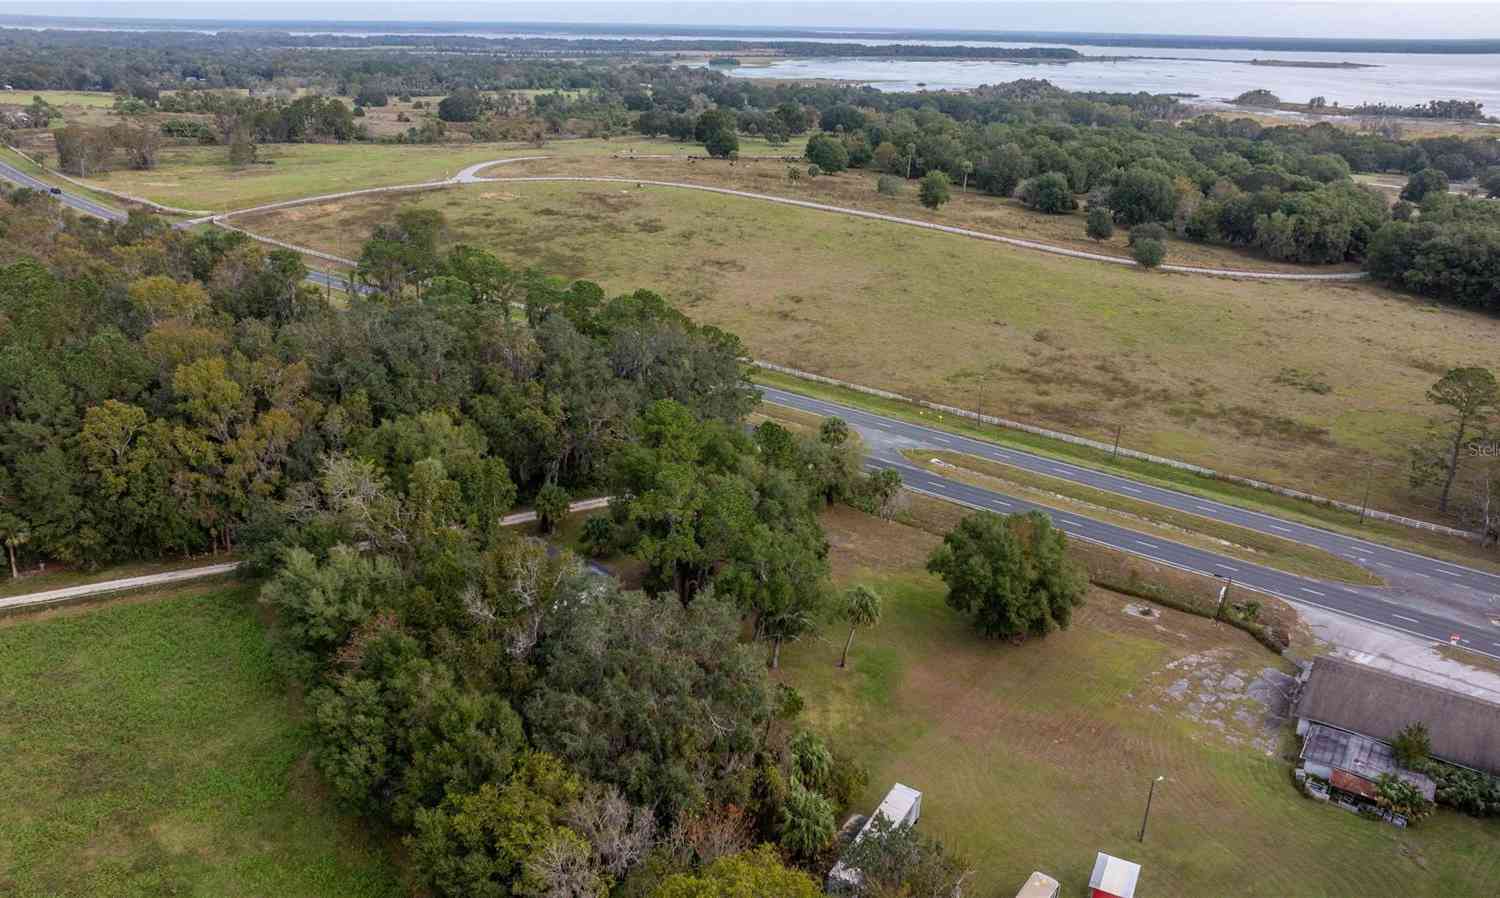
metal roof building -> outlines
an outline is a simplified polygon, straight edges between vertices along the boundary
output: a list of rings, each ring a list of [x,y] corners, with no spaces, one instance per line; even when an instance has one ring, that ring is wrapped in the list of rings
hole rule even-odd
[[[1016,896],[1016,898],[1057,898],[1060,890],[1060,883],[1056,879],[1040,872],[1033,872]]]
[[[858,843],[872,827],[877,820],[883,817],[895,826],[914,824],[920,817],[922,792],[896,782],[889,791],[873,814],[866,820],[850,844]],[[862,877],[859,869],[848,867],[840,860],[830,871],[827,878],[827,890],[831,892],[851,891],[859,887]]]
[[[1096,855],[1096,862],[1090,880],[1090,898],[1134,898],[1141,867],[1137,864],[1100,852]]]
[[[1313,724],[1320,724],[1390,744],[1404,727],[1417,722],[1425,723],[1429,731],[1432,756],[1457,765],[1500,775],[1500,704],[1326,655],[1315,659],[1298,696],[1294,712],[1298,720],[1298,734],[1307,737]]]

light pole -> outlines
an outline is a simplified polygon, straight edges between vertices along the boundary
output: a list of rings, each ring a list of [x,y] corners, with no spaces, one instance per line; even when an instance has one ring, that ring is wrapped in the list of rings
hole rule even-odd
[[[1165,776],[1157,776],[1151,783],[1148,798],[1138,839],[1139,842],[1143,842],[1147,826],[1156,784],[1164,781]]]

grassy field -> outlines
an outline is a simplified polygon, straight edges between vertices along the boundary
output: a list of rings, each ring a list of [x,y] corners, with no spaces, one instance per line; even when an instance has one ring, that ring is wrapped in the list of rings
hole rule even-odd
[[[114,94],[110,92],[96,91],[36,90],[16,89],[9,91],[0,91],[0,105],[16,105],[23,106],[31,104],[34,97],[39,96],[46,102],[55,106],[64,107],[74,106],[78,107],[111,108],[114,102]]]
[[[309,761],[310,733],[291,713],[283,682],[275,672],[250,587],[186,590],[165,597],[0,623],[0,796],[0,894],[24,898],[190,895],[247,898],[357,898],[406,894],[389,863],[386,846],[334,809]]]
[[[228,165],[224,146],[178,146],[163,148],[158,167],[150,171],[114,170],[90,181],[102,187],[181,208],[225,211],[285,200],[364,188],[441,180],[474,163],[521,156],[544,155],[593,157],[621,153],[645,154],[702,152],[701,146],[635,137],[608,140],[586,139],[550,141],[540,148],[526,143],[460,143],[425,145],[373,144],[270,144],[259,146],[258,158],[266,164],[235,170]],[[772,151],[763,141],[746,140],[741,144],[746,154]],[[775,152],[801,153],[801,144],[791,144]]]
[[[1500,332],[1500,320],[1421,303],[1371,285],[1252,282],[1125,270],[880,222],[669,188],[553,183],[511,183],[312,205],[240,220],[250,229],[344,255],[352,255],[373,226],[407,203],[443,210],[450,224],[449,239],[490,247],[515,264],[598,281],[611,291],[657,288],[687,313],[738,333],[758,358],[1108,440],[1122,427],[1122,445],[1359,502],[1370,464],[1378,464],[1370,495],[1374,506],[1427,514],[1424,498],[1411,495],[1404,475],[1405,447],[1423,428],[1432,410],[1423,393],[1447,366],[1482,363]]]
[[[954,184],[952,201],[935,212],[919,204],[916,181],[905,182],[901,195],[892,198],[876,192],[877,173],[858,169],[814,178],[802,177],[795,185],[787,179],[788,164],[780,161],[725,161],[646,158],[630,158],[628,153],[619,156],[603,154],[576,154],[497,167],[481,173],[485,178],[533,175],[600,176],[663,180],[730,188],[868,210],[1063,246],[1087,252],[1130,258],[1126,229],[1121,229],[1108,241],[1092,241],[1085,236],[1085,211],[1064,215],[1045,215],[1028,210],[1016,200],[985,195],[970,187],[966,193]],[[1274,262],[1242,249],[1198,244],[1172,236],[1167,239],[1168,262],[1236,270],[1329,272],[1355,270],[1356,266],[1306,266]],[[800,147],[774,151],[777,156],[800,152]],[[756,150],[742,146],[743,156],[758,155]]]
[[[1154,621],[1124,613],[1125,598],[1095,590],[1071,629],[1020,645],[980,641],[944,603],[941,583],[919,570],[936,537],[840,509],[825,518],[837,581],[870,583],[884,595],[886,612],[878,627],[857,634],[848,671],[835,668],[846,630],[839,626],[783,650],[784,678],[803,692],[814,725],[871,766],[872,781],[858,805],[869,808],[895,780],[925,791],[920,829],[964,853],[976,866],[973,895],[1010,895],[1035,868],[1059,877],[1068,896],[1082,893],[1096,851],[1107,851],[1143,863],[1141,893],[1164,898],[1347,898],[1354,895],[1457,898],[1492,895],[1500,869],[1500,825],[1442,812],[1410,831],[1377,824],[1298,796],[1280,753],[1288,748],[1286,727],[1265,729],[1251,700],[1220,693],[1220,706],[1191,707],[1202,683],[1230,673],[1252,678],[1265,668],[1285,669],[1284,663],[1239,632],[1167,610]],[[1168,778],[1158,789],[1145,844],[1136,841],[1148,784],[1158,774]],[[1181,677],[1194,681],[1185,700],[1172,699],[1172,686]]]

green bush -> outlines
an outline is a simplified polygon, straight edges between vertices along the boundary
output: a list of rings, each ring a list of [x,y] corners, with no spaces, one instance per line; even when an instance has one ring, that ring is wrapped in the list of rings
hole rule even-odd
[[[891,197],[899,197],[904,191],[904,185],[901,178],[886,174],[883,174],[878,178],[876,188],[878,193]]]
[[[1162,224],[1155,222],[1149,222],[1132,227],[1129,232],[1128,242],[1132,247],[1139,241],[1145,239],[1161,242],[1167,240],[1168,232]]]
[[[934,170],[926,174],[921,180],[919,192],[921,202],[925,207],[935,210],[951,200],[950,181],[947,175],[943,171]]]
[[[1064,214],[1075,210],[1078,204],[1066,177],[1063,173],[1052,171],[1026,181],[1020,185],[1018,196],[1024,205],[1037,211],[1049,214]]]
[[[849,154],[843,143],[837,138],[827,134],[817,134],[809,139],[805,152],[806,159],[819,167],[822,172],[833,173],[845,170],[849,164]]]
[[[1161,241],[1153,239],[1142,239],[1134,243],[1132,250],[1132,258],[1144,268],[1153,269],[1159,266],[1164,262],[1166,255],[1166,247]]]
[[[1104,241],[1113,236],[1114,230],[1113,216],[1108,208],[1096,205],[1090,207],[1087,214],[1086,229],[1087,236],[1097,241]]]

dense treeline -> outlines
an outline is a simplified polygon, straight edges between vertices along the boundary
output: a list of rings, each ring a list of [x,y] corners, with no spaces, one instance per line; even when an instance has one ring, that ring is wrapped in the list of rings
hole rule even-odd
[[[1360,261],[1388,283],[1440,299],[1500,312],[1493,274],[1500,266],[1495,201],[1449,195],[1450,182],[1477,177],[1483,191],[1500,195],[1500,145],[1491,139],[1444,137],[1406,141],[1324,125],[1266,127],[1250,120],[1205,116],[1175,123],[1172,98],[1073,94],[1033,80],[961,94],[883,94],[839,88],[722,83],[707,86],[705,95],[718,105],[701,113],[671,91],[628,97],[640,132],[702,142],[718,156],[707,135],[720,135],[717,146],[733,150],[723,135],[740,131],[762,135],[773,143],[808,132],[807,159],[826,173],[861,167],[904,178],[928,178],[934,173],[993,195],[1011,197],[1042,213],[1066,214],[1085,204],[1090,214],[1089,237],[1106,238],[1117,224],[1131,229],[1134,254],[1144,265],[1160,264],[1161,239],[1170,231],[1190,240],[1248,247],[1278,261],[1319,264]],[[1394,211],[1379,191],[1353,182],[1353,172],[1407,172],[1412,179]]]
[[[826,865],[838,813],[864,785],[864,772],[797,723],[801,698],[768,680],[765,661],[827,616],[827,549],[814,512],[835,500],[887,512],[900,478],[862,474],[847,426],[830,421],[816,437],[799,437],[770,422],[746,429],[755,394],[742,379],[736,338],[689,321],[646,290],[610,299],[590,282],[561,283],[463,246],[440,252],[441,218],[416,211],[379,230],[363,255],[362,273],[384,272],[380,291],[335,305],[305,283],[301,260],[217,230],[192,235],[139,215],[118,226],[74,218],[46,195],[18,190],[0,202],[0,527],[14,567],[49,558],[77,564],[238,548],[265,585],[287,671],[307,688],[321,771],[339,798],[405,834],[414,878],[436,896],[687,895],[705,881],[773,881],[788,894],[816,894],[810,878],[781,864]],[[590,551],[639,557],[648,593],[629,593],[564,552],[499,526],[519,496],[533,500],[545,529],[556,525],[571,490],[614,494],[611,511],[584,529]],[[902,858],[940,857],[939,848],[916,840]]]

